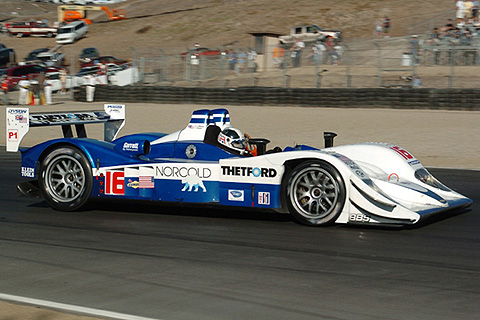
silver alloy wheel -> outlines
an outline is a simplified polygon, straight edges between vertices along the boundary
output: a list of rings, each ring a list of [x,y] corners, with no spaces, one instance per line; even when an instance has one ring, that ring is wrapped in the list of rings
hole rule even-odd
[[[340,193],[340,189],[336,179],[330,172],[321,167],[315,167],[307,167],[297,173],[289,187],[290,202],[299,214],[308,219],[321,219],[327,216],[336,208]]]
[[[45,171],[45,185],[47,193],[49,193],[53,200],[60,202],[70,202],[82,195],[85,187],[85,174],[84,169],[79,161],[75,158],[69,155],[62,155],[55,158],[55,160],[49,163]]]

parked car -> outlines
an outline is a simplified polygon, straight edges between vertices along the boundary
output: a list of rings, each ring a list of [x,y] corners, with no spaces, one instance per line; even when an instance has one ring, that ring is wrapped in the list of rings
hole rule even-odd
[[[90,61],[82,64],[82,68],[85,67],[92,66],[97,62],[102,64],[111,63],[119,65],[128,63],[128,61],[126,60],[119,59],[113,56],[100,56],[102,57],[98,57],[93,60]]]
[[[9,35],[14,36],[21,37],[33,35],[31,36],[46,36],[51,38],[57,34],[57,28],[49,26],[43,22],[14,22],[12,23],[6,23],[5,27]]]
[[[93,47],[89,47],[82,49],[82,50],[80,54],[79,59],[81,63],[87,63],[99,57],[99,52],[97,48]]]
[[[342,36],[342,32],[338,30],[329,30],[323,29],[316,25],[303,25],[299,26],[292,27],[289,35],[281,36],[279,37],[279,41],[283,44],[290,45],[294,43],[297,39],[301,39],[302,41],[307,43],[325,39],[327,37],[333,37],[337,41],[341,40]]]
[[[0,48],[0,68],[9,66],[11,63],[15,63],[16,61],[16,57],[14,49],[10,48],[6,48],[2,43],[3,48]]]
[[[56,38],[56,42],[61,44],[68,43],[73,43],[83,37],[85,37],[88,31],[88,26],[86,22],[82,21],[75,21],[64,26],[58,29],[58,32]]]
[[[5,80],[4,80],[7,84],[9,90],[14,90],[20,80],[28,78],[35,78],[39,76],[37,75],[44,74],[48,74],[52,72],[57,72],[59,68],[50,68],[38,65],[39,64],[30,64],[26,65],[19,65],[9,68],[0,70],[0,78],[5,76]]]
[[[38,48],[40,49],[36,49],[30,52],[24,60],[27,62],[29,61],[33,61],[37,60],[37,55],[43,52],[45,52],[49,51],[49,48]]]
[[[49,67],[58,66],[62,66],[64,63],[65,58],[65,54],[64,53],[56,52],[50,52],[46,51],[48,52],[43,52],[38,54],[36,59],[43,63],[47,66]]]

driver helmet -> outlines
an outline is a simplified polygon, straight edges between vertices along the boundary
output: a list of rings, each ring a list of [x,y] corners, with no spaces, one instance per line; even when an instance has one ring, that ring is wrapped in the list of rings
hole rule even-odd
[[[218,142],[228,148],[238,152],[243,153],[245,152],[246,144],[244,135],[240,130],[235,128],[229,127],[220,132],[219,136],[218,137]]]

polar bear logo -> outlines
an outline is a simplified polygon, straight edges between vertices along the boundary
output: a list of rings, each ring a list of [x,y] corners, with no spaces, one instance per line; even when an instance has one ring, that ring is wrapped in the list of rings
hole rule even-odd
[[[182,184],[184,184],[182,191],[186,191],[191,192],[192,190],[196,192],[201,188],[206,193],[206,189],[204,185],[202,180],[197,176],[188,176],[182,179]]]

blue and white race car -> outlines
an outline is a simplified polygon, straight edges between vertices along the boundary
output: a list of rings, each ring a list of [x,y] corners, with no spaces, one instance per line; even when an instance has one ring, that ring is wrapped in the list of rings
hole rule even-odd
[[[29,108],[7,108],[7,151],[17,152],[22,139],[31,127],[58,125],[62,127],[64,137],[47,141],[29,148],[21,149],[22,157],[21,176],[31,180],[20,184],[17,189],[25,195],[42,195],[53,208],[63,211],[73,211],[81,208],[92,198],[131,199],[175,203],[208,204],[273,210],[283,213],[289,213],[299,222],[307,225],[320,226],[336,223],[353,224],[407,225],[415,223],[434,213],[469,206],[472,200],[448,188],[433,177],[412,154],[398,146],[385,143],[365,143],[333,147],[333,133],[325,133],[325,148],[321,149],[304,145],[267,150],[268,139],[253,139],[231,126],[229,113],[226,109],[196,110],[185,128],[173,133],[141,133],[115,138],[125,122],[125,105],[105,105],[103,111],[46,113],[29,113]],[[105,141],[86,138],[85,124],[105,123]],[[73,126],[78,136],[73,138]]]

